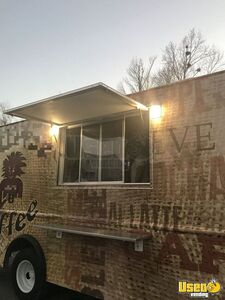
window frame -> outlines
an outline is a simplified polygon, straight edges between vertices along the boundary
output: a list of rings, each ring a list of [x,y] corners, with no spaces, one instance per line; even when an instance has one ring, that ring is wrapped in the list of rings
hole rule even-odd
[[[120,114],[116,116],[104,118],[100,118],[87,122],[80,123],[68,125],[61,128],[59,138],[59,149],[58,172],[58,186],[99,186],[104,185],[102,186],[112,185],[110,186],[118,185],[129,186],[140,185],[144,186],[149,185],[151,186],[151,177],[152,179],[151,172],[151,165],[152,141],[150,133],[150,117],[148,124],[148,131],[149,153],[149,182],[125,182],[125,139],[126,123],[125,121],[127,117],[135,116],[139,116],[141,113],[141,111],[135,112],[131,111],[126,113]],[[117,120],[122,120],[122,181],[86,181],[84,182],[80,181],[81,169],[82,149],[82,145],[83,127],[91,125],[100,125],[100,132],[99,165],[99,173],[101,172],[100,169],[102,145],[102,124],[107,123],[111,121],[115,121]],[[79,159],[80,163],[79,172],[79,182],[63,182],[64,166],[65,157],[66,135],[66,129],[74,128],[77,127],[81,127],[80,142],[80,152]],[[98,178],[100,176],[98,173]]]

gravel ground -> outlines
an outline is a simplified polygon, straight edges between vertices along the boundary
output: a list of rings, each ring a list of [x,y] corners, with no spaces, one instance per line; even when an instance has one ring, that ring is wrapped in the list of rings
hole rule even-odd
[[[56,286],[49,284],[48,285],[46,299],[42,299],[45,300],[92,300],[95,299],[91,297],[87,297],[66,289]],[[0,300],[18,300],[13,293],[13,292],[7,279],[7,275],[1,270],[0,271]]]

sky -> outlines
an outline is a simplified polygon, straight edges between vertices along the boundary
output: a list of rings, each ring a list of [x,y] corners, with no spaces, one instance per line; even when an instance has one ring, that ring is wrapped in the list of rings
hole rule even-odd
[[[161,52],[169,41],[179,41],[193,27],[201,31],[208,43],[213,44],[225,52],[225,0],[99,0],[0,0],[0,102],[5,102],[11,108],[101,81],[114,88],[118,88],[118,83],[126,74],[126,70],[133,57],[142,57],[146,62],[149,56],[157,56],[159,65]]]

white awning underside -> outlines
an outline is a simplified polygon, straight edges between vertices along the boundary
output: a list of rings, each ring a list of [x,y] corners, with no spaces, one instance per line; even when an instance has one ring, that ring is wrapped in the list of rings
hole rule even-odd
[[[6,111],[6,113],[15,116],[26,119],[32,119],[59,125],[62,125],[81,122],[96,118],[109,116],[115,114],[121,113],[136,109],[147,109],[144,105],[116,91],[102,83],[98,83],[90,86],[52,97],[12,109]]]

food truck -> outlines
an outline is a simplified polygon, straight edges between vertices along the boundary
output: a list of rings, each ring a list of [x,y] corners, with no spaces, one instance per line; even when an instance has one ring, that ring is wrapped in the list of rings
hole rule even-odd
[[[0,127],[0,162],[1,166],[0,199],[0,265],[7,269],[15,292],[20,300],[40,300],[44,298],[45,283],[50,282],[100,299],[111,300],[142,300],[159,299],[168,300],[197,298],[224,299],[225,273],[225,72],[216,73],[171,84],[128,95],[123,95],[102,83],[92,85],[8,110],[6,113],[24,120]]]

